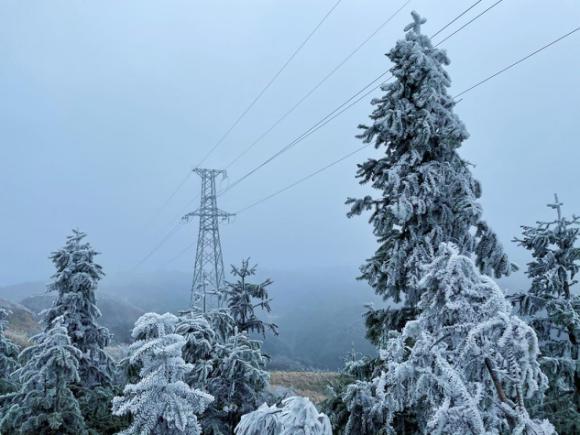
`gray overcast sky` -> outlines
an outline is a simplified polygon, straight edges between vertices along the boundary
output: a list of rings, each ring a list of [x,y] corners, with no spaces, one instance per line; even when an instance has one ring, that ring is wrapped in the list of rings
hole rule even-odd
[[[185,225],[136,272],[131,268],[166,234],[187,202],[199,192],[199,179],[194,175],[152,223],[150,219],[191,167],[203,156],[336,0],[225,1],[163,0],[37,1],[3,0],[0,9],[0,285],[47,278],[52,272],[47,253],[60,246],[73,226],[86,231],[96,248],[102,252],[101,262],[109,274],[147,273],[161,269],[191,270],[193,250],[171,264],[166,263],[196,237],[196,224]],[[485,215],[517,262],[526,262],[526,255],[509,242],[522,225],[550,217],[545,204],[559,191],[567,213],[580,212],[577,177],[580,88],[580,37],[580,32],[467,95],[456,109],[472,134],[460,153],[477,166],[473,170],[482,183]],[[355,165],[370,153],[366,151],[300,186],[242,214],[221,229],[227,264],[249,255],[264,268],[291,269],[359,265],[376,247],[365,218],[346,220],[344,198],[364,192],[354,179]],[[402,0],[345,0],[244,120],[206,163],[211,167],[222,167],[262,132],[402,4]],[[576,0],[506,0],[444,45],[451,57],[452,95],[580,24],[580,3]],[[429,19],[423,30],[430,35],[474,1],[415,0],[299,109],[229,171],[232,181],[281,147],[390,66],[383,54],[400,38],[414,8]],[[358,147],[356,128],[371,112],[368,98],[221,198],[219,207],[233,212]],[[494,1],[484,0],[466,17],[441,35],[446,35]]]

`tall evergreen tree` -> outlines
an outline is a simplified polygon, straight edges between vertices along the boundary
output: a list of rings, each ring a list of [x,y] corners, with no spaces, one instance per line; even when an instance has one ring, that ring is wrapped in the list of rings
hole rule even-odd
[[[378,393],[374,406],[380,406],[387,417],[388,433],[395,433],[394,419],[397,414],[411,408],[416,416],[420,433],[441,434],[554,434],[553,426],[546,420],[533,420],[526,409],[525,400],[541,401],[548,382],[538,363],[539,350],[537,337],[533,329],[511,312],[512,308],[504,294],[491,278],[480,274],[472,260],[463,254],[452,244],[444,244],[438,249],[439,255],[426,269],[425,276],[419,283],[422,295],[419,305],[420,313],[416,320],[408,322],[402,332],[391,331],[383,356],[384,362],[382,374],[373,380]],[[402,428],[396,428],[398,434]]]
[[[94,257],[98,254],[89,243],[82,241],[87,235],[77,230],[73,230],[72,234],[67,239],[65,246],[53,253],[50,257],[56,269],[48,288],[49,291],[57,293],[56,298],[51,308],[45,311],[44,316],[45,328],[49,328],[55,318],[62,317],[73,345],[81,351],[79,371],[81,386],[89,388],[101,385],[111,385],[114,368],[114,362],[104,349],[109,343],[110,335],[108,329],[98,324],[98,318],[102,315],[97,307],[95,293],[99,281],[104,275],[101,266],[94,262]]]
[[[190,387],[183,381],[186,375],[193,368],[182,359],[182,349],[185,344],[185,339],[174,331],[178,318],[168,313],[161,315],[154,313],[147,313],[138,319],[132,334],[137,340],[130,347],[130,362],[140,366],[139,383],[129,384],[124,388],[123,396],[113,398],[113,414],[118,415],[131,414],[132,422],[129,428],[119,433],[129,435],[176,435],[180,434],[197,435],[201,434],[201,429],[198,423],[197,415],[203,412],[213,399],[211,395]]]
[[[81,353],[76,347],[72,346],[62,316],[54,319],[51,326],[44,332],[32,338],[33,345],[23,350],[20,356],[23,366],[16,371],[21,389],[9,396],[10,406],[5,409],[5,413],[0,422],[0,431],[7,434],[35,435],[39,434],[52,435],[80,435],[88,433],[76,398],[71,390],[71,384],[79,382],[78,370]]]
[[[365,142],[374,142],[375,147],[384,149],[384,156],[377,159],[369,159],[359,167],[357,176],[362,184],[368,183],[379,192],[379,196],[347,200],[351,207],[349,217],[371,209],[370,221],[379,244],[378,249],[362,268],[362,278],[368,281],[377,294],[402,306],[389,312],[378,310],[371,313],[367,320],[371,336],[383,336],[381,329],[401,329],[407,320],[414,318],[420,297],[418,283],[422,275],[422,266],[436,258],[441,242],[454,242],[462,252],[475,254],[476,263],[482,272],[498,277],[509,273],[511,267],[496,236],[482,219],[482,210],[478,200],[481,195],[481,187],[471,174],[468,163],[459,156],[458,149],[468,137],[467,130],[453,110],[455,103],[447,91],[451,82],[445,68],[450,62],[444,50],[433,47],[429,37],[421,33],[421,26],[426,20],[413,11],[413,22],[405,27],[406,34],[387,55],[393,65],[390,70],[395,80],[383,86],[384,95],[371,103],[376,106],[370,117],[373,121],[370,126],[361,125],[362,132],[359,137]]]
[[[548,222],[538,222],[536,226],[522,226],[523,238],[516,238],[515,242],[531,252],[533,259],[528,265],[527,274],[532,280],[531,287],[527,293],[514,295],[513,300],[519,312],[535,330],[539,339],[541,354],[540,362],[543,370],[549,377],[549,386],[544,403],[531,403],[530,406],[545,418],[549,418],[560,434],[575,434],[580,432],[580,296],[573,294],[572,288],[577,282],[575,277],[580,267],[580,249],[577,245],[578,236],[580,231],[580,217],[567,218],[562,215],[561,204],[555,194],[555,202],[547,205],[556,211],[556,219]]]
[[[18,346],[11,341],[5,334],[5,329],[8,322],[8,318],[9,312],[1,307],[0,309],[0,395],[4,394],[11,391],[15,388],[14,381],[12,374],[18,366]]]
[[[96,304],[96,292],[99,281],[104,275],[101,266],[94,261],[97,253],[85,240],[86,234],[75,229],[67,239],[64,247],[51,254],[51,258],[56,270],[48,287],[48,291],[56,293],[56,297],[51,308],[44,312],[45,329],[49,327],[55,318],[62,317],[73,345],[81,351],[79,359],[79,382],[72,387],[75,395],[79,401],[84,419],[92,433],[109,434],[124,426],[123,420],[113,416],[110,409],[110,402],[114,396],[116,387],[113,383],[116,368],[114,362],[104,349],[110,342],[110,332],[98,323],[101,314]]]
[[[247,279],[256,274],[256,266],[249,266],[249,259],[245,259],[239,267],[232,266],[232,275],[238,279],[235,283],[228,282],[225,292],[226,305],[230,314],[236,322],[238,332],[243,333],[257,332],[264,336],[267,327],[277,336],[277,325],[271,323],[267,323],[258,318],[255,311],[259,308],[269,313],[271,310],[269,297],[267,287],[273,283],[270,279],[258,284],[249,283]]]

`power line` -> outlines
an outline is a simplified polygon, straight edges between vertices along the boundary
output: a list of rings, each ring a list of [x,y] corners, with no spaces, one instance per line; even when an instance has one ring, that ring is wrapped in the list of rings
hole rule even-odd
[[[217,148],[229,135],[233,130],[261,98],[296,56],[309,41],[332,13],[338,6],[342,0],[338,0],[322,18],[315,27],[295,50],[281,67],[244,110],[240,114],[226,131],[208,152],[203,157],[196,167],[201,166]]]
[[[495,7],[499,4],[503,2],[503,0],[499,0],[481,12],[463,25],[457,29],[435,45],[435,47],[437,47],[465,28]]]
[[[382,86],[382,84],[372,87],[369,91],[365,92],[369,88],[384,77],[388,71],[381,74],[328,114],[275,154],[260,165],[244,175],[219,193],[218,196],[222,195],[250,176],[258,170],[295,145],[306,138],[351,107],[359,102],[375,90]],[[477,1],[436,32],[436,35],[474,7],[478,3]],[[446,40],[465,28],[472,22],[491,8],[488,8],[452,34],[446,38]],[[337,161],[327,165],[327,169],[346,159],[349,155],[342,157]],[[295,184],[298,184],[324,171],[325,169],[315,171],[317,174],[311,174],[305,177],[305,179]],[[389,80],[393,76],[389,76],[385,81]],[[282,191],[288,190],[290,188],[284,188]],[[283,192],[277,192],[274,196],[279,194]],[[259,201],[264,202],[266,198]],[[364,94],[358,97],[363,91]]]
[[[281,189],[237,211],[236,214],[239,214],[248,210],[296,186],[325,171],[349,158],[370,146],[370,144],[365,144],[334,161],[305,176]]]
[[[337,0],[307,36],[299,45],[280,68],[250,103],[242,112],[214,145],[204,156],[196,166],[197,167],[201,166],[217,148],[229,135],[233,130],[261,98],[298,54],[310,40],[322,25],[343,0]],[[176,187],[169,196],[153,214],[149,220],[147,225],[157,217],[161,212],[170,202],[181,189],[188,180],[192,172],[188,171],[187,175]]]
[[[369,146],[371,144],[366,144],[353,151],[301,178],[279,190],[260,199],[237,211],[236,214],[242,213],[285,192],[323,172],[338,164],[356,154]],[[474,89],[514,67],[544,50],[552,46],[580,30],[580,26],[576,28],[523,57],[473,85],[453,97],[455,99],[466,94]],[[171,259],[169,263],[175,261],[191,248],[191,243],[182,251]],[[377,89],[373,88],[371,91]]]
[[[260,164],[252,169],[236,180],[217,195],[220,196],[226,193],[265,166],[327,124],[341,114],[360,101],[375,90],[382,86],[380,84],[374,87],[367,92],[364,91],[383,78],[389,72],[384,72],[332,111],[304,132],[264,161]],[[485,10],[460,28],[444,39],[444,41],[466,28],[466,27],[503,0],[500,0]],[[464,15],[467,11],[463,10],[459,16]],[[456,16],[452,21],[458,20]],[[384,80],[389,80],[393,75]],[[365,92],[360,98],[358,96]],[[473,5],[466,10],[470,10]]]
[[[432,39],[435,37],[451,25],[453,24],[472,9],[483,0],[478,0],[466,9],[460,14],[457,16],[451,21],[429,37]]]
[[[180,227],[179,222],[177,222],[163,238],[149,251],[147,255],[144,256],[133,268],[133,270],[136,270],[157,252],[176,232]]]
[[[154,247],[145,257],[134,266],[134,270],[139,267],[155,254],[177,231],[179,227],[180,229],[179,223],[181,222],[181,218],[185,212],[196,200],[200,198],[199,192],[194,198],[187,202],[182,212],[175,216],[172,220],[176,222],[170,230]]]
[[[169,260],[167,261],[166,265],[168,265],[172,263],[183,256],[184,254],[188,252],[195,246],[196,242],[195,240],[194,242],[190,243],[183,249],[177,254]]]
[[[362,89],[323,118],[307,130],[263,162],[239,178],[218,194],[218,196],[221,196],[229,191],[263,167],[302,141],[340,115],[365,98],[381,86],[381,85],[376,86],[361,95],[359,94],[362,92],[388,72],[386,72],[370,83]],[[352,101],[350,104],[346,104],[350,101]],[[359,97],[355,99],[359,95]]]
[[[369,146],[371,144],[366,144],[355,150],[324,166],[277,191],[237,211],[236,214],[239,214],[280,194],[313,177],[345,160],[361,151]],[[507,66],[454,96],[453,98],[455,99],[467,93],[488,81],[496,77],[537,54],[553,45],[570,36],[580,30],[580,26],[565,34]]]
[[[224,169],[228,169],[240,159],[282,122],[304,102],[366,44],[394,18],[405,7],[409,4],[411,0],[409,0],[404,3],[390,16],[383,22],[370,34],[333,69],[312,88],[292,107],[286,112],[243,151],[228,164]],[[319,123],[324,121],[335,113],[363,92],[370,86],[380,80],[386,73],[379,75],[379,76],[370,83],[356,93],[345,102],[336,108],[322,119]],[[337,7],[339,2],[337,2],[328,12],[303,43],[293,54],[282,68],[274,77],[278,76],[297,53],[312,36],[330,14]],[[187,175],[162,205],[155,213],[151,220],[158,216],[161,212],[179,191],[187,181],[192,172],[190,170]],[[437,35],[467,13],[483,0],[479,0],[464,10],[452,20],[436,32],[433,36]],[[265,92],[270,85],[269,83],[263,90]],[[194,201],[188,201],[188,206]],[[465,24],[459,31],[466,27]],[[317,126],[317,122],[311,129]],[[304,133],[308,133],[309,129]]]
[[[317,170],[307,175],[279,190],[235,212],[236,215],[244,212],[289,190],[298,185],[312,178],[321,173],[342,162],[370,146],[370,144],[366,144],[362,146]],[[189,244],[180,251],[165,264],[168,265],[174,262],[183,256],[183,255],[191,250],[195,244],[195,242]]]
[[[564,39],[570,36],[576,32],[580,30],[580,27],[576,27],[576,28],[554,40],[534,51],[503,68],[495,73],[476,83],[470,87],[461,92],[454,96],[454,100],[467,93],[483,84],[507,71],[544,50],[554,45]]]
[[[411,0],[407,0],[390,16],[384,21],[327,74],[313,87],[305,94],[288,110],[260,135],[247,147],[230,162],[224,169],[228,169],[236,163],[268,135],[272,131],[279,125],[303,103],[311,96],[359,51],[390,22],[398,15],[401,10],[409,4]]]
[[[183,178],[178,185],[166,199],[159,208],[158,207],[144,226],[147,227],[156,219],[175,196],[189,179],[192,172],[190,170],[185,178]]]

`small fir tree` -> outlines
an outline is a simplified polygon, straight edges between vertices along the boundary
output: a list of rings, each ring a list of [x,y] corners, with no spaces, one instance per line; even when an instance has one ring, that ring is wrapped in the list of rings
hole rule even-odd
[[[267,287],[273,283],[270,279],[258,284],[247,283],[247,279],[256,274],[256,266],[249,266],[249,259],[245,259],[239,267],[232,266],[232,275],[238,279],[233,283],[228,283],[225,292],[226,305],[230,314],[234,319],[240,333],[250,333],[255,332],[264,335],[267,327],[277,336],[277,325],[272,323],[267,323],[259,319],[255,312],[257,307],[269,313],[271,311],[270,302]]]
[[[96,304],[95,292],[99,281],[104,275],[101,266],[94,262],[94,257],[98,254],[89,243],[82,241],[87,235],[75,229],[67,239],[65,246],[52,254],[50,258],[57,269],[47,290],[58,293],[51,308],[44,312],[44,327],[49,328],[55,318],[62,317],[73,345],[81,351],[79,363],[80,386],[89,389],[101,385],[111,385],[114,371],[114,362],[104,349],[109,344],[110,336],[108,329],[97,324],[101,314]]]
[[[416,320],[408,322],[401,333],[392,331],[383,354],[384,372],[373,381],[376,391],[376,406],[386,412],[388,433],[395,433],[394,421],[397,414],[411,408],[417,419],[420,432],[434,434],[464,433],[483,434],[511,433],[516,434],[555,434],[550,422],[531,419],[524,401],[541,401],[548,381],[540,370],[538,341],[535,332],[523,321],[511,313],[511,307],[504,294],[491,278],[480,274],[473,261],[452,244],[445,244],[438,249],[439,255],[426,269],[424,277],[419,284],[423,293],[419,305],[420,313]]]
[[[238,333],[236,323],[232,316],[224,310],[216,310],[205,313],[193,310],[182,315],[176,331],[184,336],[186,341],[183,353],[184,359],[194,367],[186,378],[189,386],[206,389],[215,399],[200,418],[204,434],[220,435],[231,434],[242,415],[255,409],[261,399],[262,393],[268,383],[269,375],[265,370],[266,358],[261,349],[261,342],[249,339],[246,335]]]
[[[10,340],[5,334],[5,329],[8,322],[9,311],[0,307],[0,395],[10,392],[15,388],[14,378],[12,374],[18,367],[18,354],[19,350],[17,345]]]
[[[536,331],[539,339],[541,354],[540,362],[543,370],[549,378],[549,386],[544,403],[530,403],[531,408],[545,418],[549,418],[560,434],[574,434],[580,431],[580,297],[573,294],[572,288],[577,282],[575,278],[580,266],[580,250],[577,246],[577,241],[580,230],[580,218],[574,216],[570,219],[563,217],[561,209],[562,205],[555,194],[555,202],[547,205],[556,211],[556,220],[548,222],[538,222],[536,226],[523,226],[523,237],[514,239],[516,243],[530,251],[533,259],[528,265],[527,274],[532,280],[531,288],[527,293],[514,295],[513,300],[518,311]]]
[[[462,252],[475,254],[476,263],[483,273],[498,277],[509,273],[510,265],[497,238],[482,219],[482,210],[478,200],[481,195],[481,187],[471,174],[468,163],[460,157],[457,151],[468,135],[464,125],[453,111],[455,103],[447,91],[451,82],[445,67],[450,63],[445,51],[434,47],[429,37],[421,33],[421,26],[426,20],[413,11],[413,22],[405,28],[406,34],[387,55],[393,64],[391,71],[394,81],[383,86],[384,96],[372,101],[376,108],[370,117],[373,122],[370,126],[360,125],[363,131],[359,137],[365,142],[374,142],[376,148],[383,148],[385,153],[381,158],[368,160],[359,166],[357,177],[380,192],[378,198],[367,196],[361,199],[350,199],[346,202],[351,205],[349,216],[357,215],[366,210],[372,211],[370,219],[379,247],[362,268],[362,278],[368,281],[377,294],[396,303],[403,302],[402,307],[387,313],[378,309],[367,324],[378,331],[370,331],[371,335],[383,335],[383,329],[401,329],[407,320],[415,317],[420,295],[418,284],[422,275],[422,266],[436,258],[441,242],[454,242]]]
[[[228,338],[225,343],[218,343],[216,347],[214,370],[207,384],[208,392],[215,396],[216,400],[208,410],[208,418],[204,423],[204,427],[210,427],[213,434],[227,434],[231,433],[239,421],[242,415],[255,409],[262,398],[262,393],[268,385],[269,375],[265,368],[267,360],[261,349],[261,342],[249,339],[246,335],[237,333]]]
[[[239,268],[232,266],[232,274],[237,278],[237,282],[229,282],[222,294],[225,308],[203,311],[200,306],[182,313],[176,331],[186,338],[183,354],[185,361],[194,367],[185,379],[190,386],[207,390],[215,399],[200,418],[204,434],[215,435],[230,435],[238,423],[242,415],[256,409],[268,384],[269,376],[265,369],[267,357],[262,351],[262,343],[249,337],[250,332],[265,335],[267,328],[277,335],[277,326],[260,320],[256,312],[256,307],[270,313],[270,299],[266,288],[272,283],[269,279],[259,284],[248,283],[247,279],[256,273],[256,267],[251,267],[248,260],[244,260]]]
[[[129,428],[119,433],[129,435],[176,435],[180,434],[197,435],[201,434],[201,429],[198,423],[197,415],[203,412],[213,399],[211,395],[190,387],[184,382],[184,378],[193,368],[190,364],[186,364],[182,357],[182,351],[186,340],[180,335],[174,333],[177,317],[168,313],[161,315],[154,313],[147,313],[138,319],[132,334],[136,341],[130,347],[130,363],[140,365],[140,381],[135,384],[129,384],[124,388],[123,396],[113,398],[113,414],[118,415],[131,414],[132,422]]]
[[[82,356],[80,351],[72,345],[62,317],[53,319],[52,325],[48,330],[32,338],[33,345],[23,350],[19,357],[23,365],[16,372],[21,389],[9,396],[9,403],[0,422],[0,427],[3,433],[10,434],[82,435],[88,433],[76,398],[71,390],[71,384],[79,382],[79,360]]]

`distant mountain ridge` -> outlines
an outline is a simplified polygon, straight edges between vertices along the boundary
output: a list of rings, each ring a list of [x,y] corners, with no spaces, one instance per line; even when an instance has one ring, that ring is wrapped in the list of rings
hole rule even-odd
[[[272,313],[263,316],[279,325],[280,335],[276,337],[267,334],[264,343],[264,349],[271,357],[271,369],[296,370],[315,369],[336,370],[342,366],[344,357],[352,350],[373,355],[376,351],[364,337],[365,331],[362,315],[368,302],[382,303],[365,283],[354,279],[357,274],[356,268],[340,268],[314,269],[309,271],[265,270],[258,269],[257,282],[269,277],[275,282],[270,287]],[[100,322],[110,329],[116,342],[130,342],[130,332],[136,319],[146,311],[167,312],[176,312],[189,308],[191,275],[180,272],[163,271],[154,274],[123,277],[106,277],[96,293],[97,303],[103,315]],[[20,303],[35,314],[50,306],[53,297],[46,292],[46,285],[41,282],[29,282],[0,288],[0,297],[15,303]]]

